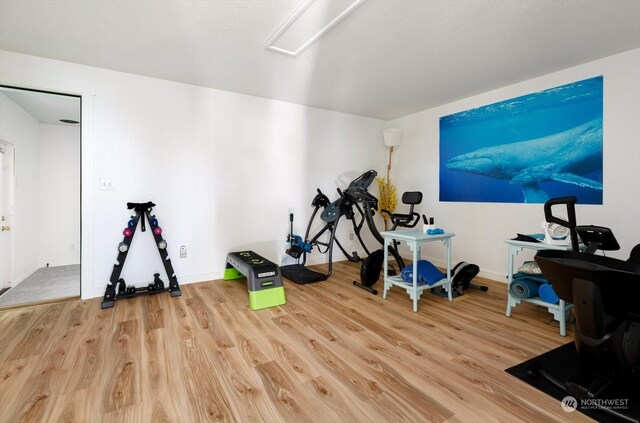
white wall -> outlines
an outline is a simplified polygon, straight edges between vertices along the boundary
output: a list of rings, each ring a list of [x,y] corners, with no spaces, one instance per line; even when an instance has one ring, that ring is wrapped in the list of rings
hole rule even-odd
[[[39,159],[40,166],[39,173],[40,181],[39,204],[39,233],[38,263],[41,267],[49,263],[50,267],[80,263],[80,127],[74,126],[40,124]]]
[[[38,152],[40,123],[3,94],[0,92],[0,139],[15,145],[16,175],[15,208],[13,212],[12,234],[13,240],[14,257],[12,286],[28,276],[38,268],[38,257],[36,253],[38,249],[39,187],[39,156]]]
[[[404,130],[403,143],[394,155],[395,165],[393,171],[400,191],[419,189],[425,194],[421,210],[434,217],[439,226],[456,233],[453,243],[453,262],[464,261],[478,264],[485,276],[504,281],[507,263],[507,249],[503,239],[514,237],[516,233],[541,233],[540,224],[544,216],[541,204],[510,204],[439,202],[439,117],[568,83],[600,75],[604,76],[604,179],[603,205],[578,205],[576,211],[579,224],[593,224],[610,227],[621,244],[621,252],[607,254],[626,259],[631,248],[640,241],[640,48],[620,54],[448,104],[394,120],[390,123]],[[423,256],[441,265],[443,256],[442,248],[431,245],[424,249]],[[525,253],[522,257],[531,258],[533,254]]]
[[[311,212],[310,202],[319,187],[332,199],[336,198],[335,190],[370,168],[384,169],[386,152],[381,139],[382,121],[243,95],[7,52],[0,50],[0,76],[44,89],[67,92],[74,83],[96,96],[83,96],[83,195],[82,297],[87,298],[103,294],[129,215],[125,203],[155,201],[155,211],[169,244],[169,254],[181,283],[221,278],[228,251],[250,248],[277,262],[284,252],[290,210],[296,213],[296,232],[302,232]],[[150,281],[154,272],[164,273],[150,236],[137,234],[123,273],[125,281],[137,284]],[[115,189],[111,191],[98,190],[100,177],[114,177]],[[188,246],[188,259],[178,259],[180,245]],[[340,227],[343,234],[349,230],[346,223]]]
[[[611,226],[621,242],[623,257],[640,238],[640,224],[637,219],[640,196],[640,129],[637,117],[640,113],[640,50],[632,51],[387,122],[221,91],[7,52],[0,50],[0,80],[22,81],[31,87],[77,93],[71,86],[83,87],[83,270],[82,295],[86,298],[102,295],[129,215],[125,207],[126,202],[154,201],[176,272],[182,283],[220,278],[227,252],[248,247],[277,262],[284,253],[289,211],[296,212],[296,232],[302,232],[311,211],[310,202],[318,186],[334,200],[336,187],[343,187],[359,173],[372,167],[383,172],[387,156],[380,137],[382,127],[399,126],[404,130],[403,144],[395,152],[392,177],[400,192],[420,188],[426,196],[419,211],[435,216],[440,226],[457,233],[453,246],[453,259],[478,263],[485,274],[500,279],[506,274],[506,248],[503,240],[519,232],[537,231],[542,217],[542,205],[516,204],[438,203],[438,117],[593,76],[604,74],[604,135],[605,139],[604,206],[578,206],[578,222]],[[137,235],[122,277],[135,284],[149,281],[153,272],[163,271],[150,237]],[[428,246],[423,255],[441,264],[443,255],[440,246]],[[98,190],[100,177],[114,177],[114,191]],[[188,259],[178,259],[180,245],[188,246]],[[340,226],[343,234],[348,231],[347,222]]]

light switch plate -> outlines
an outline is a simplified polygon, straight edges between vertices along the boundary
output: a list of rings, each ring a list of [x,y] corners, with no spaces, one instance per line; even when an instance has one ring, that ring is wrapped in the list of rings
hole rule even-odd
[[[115,188],[115,179],[112,177],[101,177],[100,182],[100,190],[114,190]]]

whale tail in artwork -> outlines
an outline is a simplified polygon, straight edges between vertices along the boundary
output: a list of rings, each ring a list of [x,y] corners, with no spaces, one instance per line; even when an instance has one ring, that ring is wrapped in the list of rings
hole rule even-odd
[[[548,200],[549,198],[548,194],[543,190],[541,188],[538,183],[531,183],[529,184],[525,184],[520,186],[523,193],[525,199],[525,203],[542,203]]]

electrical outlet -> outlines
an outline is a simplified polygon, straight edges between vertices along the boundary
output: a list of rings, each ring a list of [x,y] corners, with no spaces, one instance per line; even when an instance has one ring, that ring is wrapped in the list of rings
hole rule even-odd
[[[183,259],[187,257],[187,247],[183,245],[183,246],[180,247],[180,258]]]
[[[76,249],[76,245],[73,243],[72,242],[69,246],[69,250],[71,251],[75,251]]]
[[[350,232],[348,237],[349,239],[349,240],[353,241],[354,239],[354,233],[352,232]]]

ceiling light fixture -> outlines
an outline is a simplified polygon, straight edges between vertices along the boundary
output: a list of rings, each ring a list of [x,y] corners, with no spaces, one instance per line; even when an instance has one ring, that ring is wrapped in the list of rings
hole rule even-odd
[[[266,48],[295,57],[319,39],[342,20],[367,0],[306,0],[283,24],[266,43]]]

